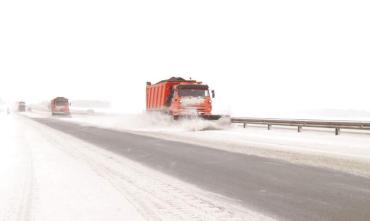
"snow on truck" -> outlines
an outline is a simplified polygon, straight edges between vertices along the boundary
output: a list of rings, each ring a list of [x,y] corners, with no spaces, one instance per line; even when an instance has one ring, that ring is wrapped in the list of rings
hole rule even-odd
[[[202,83],[194,80],[187,80],[177,77],[173,77],[154,84],[147,82],[146,91],[146,107],[147,111],[157,111],[164,112],[171,115],[175,119],[185,117],[198,116],[204,119],[211,120],[217,120],[221,118],[221,115],[212,115],[212,103],[208,85]],[[213,89],[212,91],[212,99],[215,95]]]
[[[54,115],[70,115],[70,103],[68,99],[64,97],[57,97],[53,99],[52,99],[50,103],[50,110],[53,116]]]

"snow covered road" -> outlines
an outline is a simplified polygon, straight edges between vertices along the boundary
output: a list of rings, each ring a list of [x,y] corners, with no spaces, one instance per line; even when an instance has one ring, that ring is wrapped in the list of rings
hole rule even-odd
[[[104,149],[136,161],[154,169],[178,178],[182,180],[196,185],[201,188],[233,199],[240,203],[246,208],[250,208],[278,219],[287,220],[368,220],[370,216],[369,210],[370,200],[370,179],[330,170],[297,165],[278,160],[234,153],[182,142],[176,142],[139,135],[131,133],[62,121],[57,119],[43,118],[34,118],[35,121],[66,133],[78,138],[94,144]]]
[[[0,116],[0,135],[0,217],[0,221],[27,220],[46,221],[55,220],[59,221],[76,220],[82,221],[103,220],[249,220],[269,220],[269,217],[247,209],[234,200],[203,190],[174,178],[146,167],[113,153],[73,137],[27,119],[16,116]]]
[[[197,120],[191,120],[174,122],[170,120],[168,116],[142,113],[129,115],[73,116],[70,118],[59,118],[64,121],[79,123],[80,125],[93,126],[121,131],[126,131],[137,134],[175,141],[205,146],[227,151],[283,160],[296,164],[327,168],[363,176],[370,177],[370,134],[367,132],[345,131],[339,136],[334,136],[332,131],[324,129],[313,129],[307,128],[301,133],[297,133],[295,129],[275,126],[270,132],[265,127],[255,126],[248,126],[246,129],[236,125],[229,125],[216,123],[211,121]],[[49,118],[50,114],[47,113],[42,115],[34,114],[34,117]]]

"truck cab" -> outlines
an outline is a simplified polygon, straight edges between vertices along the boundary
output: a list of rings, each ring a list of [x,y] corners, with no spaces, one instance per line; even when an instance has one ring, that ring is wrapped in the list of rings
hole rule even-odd
[[[184,83],[174,86],[173,91],[173,96],[171,101],[170,108],[171,114],[175,116],[186,115],[207,115],[211,114],[212,108],[211,95],[210,97],[209,89],[207,85],[199,84],[193,84]]]

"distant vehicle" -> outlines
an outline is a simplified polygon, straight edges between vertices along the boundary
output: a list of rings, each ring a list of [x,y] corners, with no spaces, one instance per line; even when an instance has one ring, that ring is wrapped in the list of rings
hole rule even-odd
[[[53,116],[54,115],[70,115],[70,108],[69,108],[71,104],[70,103],[68,99],[64,97],[57,97],[53,99],[52,99],[50,103],[50,110]]]
[[[147,82],[146,91],[146,107],[147,111],[161,111],[170,114],[175,119],[192,116],[196,116],[210,120],[216,120],[220,119],[221,115],[212,115],[212,107],[211,98],[208,85],[206,85],[194,80],[187,80],[177,77],[173,77],[169,79],[161,81],[153,85],[149,82]],[[215,97],[214,91],[212,91],[212,98]]]
[[[23,101],[20,101],[16,102],[16,111],[21,112],[25,112],[26,110],[26,103]]]

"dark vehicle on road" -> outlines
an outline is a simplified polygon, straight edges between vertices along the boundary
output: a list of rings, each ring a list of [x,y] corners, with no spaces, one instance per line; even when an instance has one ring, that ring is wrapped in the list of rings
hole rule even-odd
[[[19,112],[25,112],[26,110],[26,103],[24,101],[20,101],[16,103],[16,110]]]

